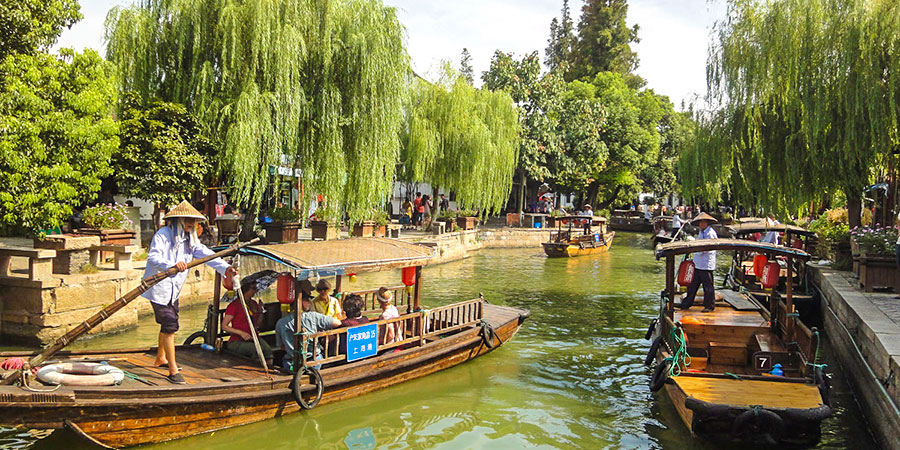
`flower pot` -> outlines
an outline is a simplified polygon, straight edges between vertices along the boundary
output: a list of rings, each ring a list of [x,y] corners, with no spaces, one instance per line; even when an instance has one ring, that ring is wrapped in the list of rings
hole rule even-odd
[[[136,232],[132,230],[122,229],[107,229],[81,228],[76,231],[76,235],[96,236],[100,237],[100,245],[129,245],[132,239],[136,237]]]
[[[387,225],[376,225],[374,229],[374,236],[377,237],[385,237],[387,233]]]
[[[477,217],[465,216],[467,217],[457,217],[457,224],[462,231],[468,231],[476,229]]]
[[[298,237],[300,225],[300,222],[294,222],[284,223],[274,222],[272,223],[264,224],[263,227],[266,232],[266,242],[294,242],[298,241]]]
[[[900,280],[894,255],[871,255],[863,254],[859,256],[859,282],[866,292],[870,292],[880,288],[889,288],[896,292],[900,292]]]
[[[375,225],[375,221],[365,221],[353,225],[351,232],[351,236],[358,237],[369,237],[374,235]]]
[[[310,226],[313,240],[326,240],[337,239],[339,236],[339,231],[337,227],[326,221],[311,221]]]

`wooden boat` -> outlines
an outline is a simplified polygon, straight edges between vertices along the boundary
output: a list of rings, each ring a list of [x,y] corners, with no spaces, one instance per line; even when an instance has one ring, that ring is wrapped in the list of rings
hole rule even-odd
[[[653,226],[649,221],[645,219],[643,213],[639,211],[623,210],[614,210],[609,219],[609,229],[616,231],[647,232],[652,232]]]
[[[591,217],[592,223],[592,229],[597,228],[597,232],[583,233],[581,222],[586,223],[588,216],[563,216],[556,218],[558,229],[550,232],[549,241],[542,243],[543,248],[548,257],[571,257],[589,255],[607,251],[612,243],[615,233],[607,231],[607,218],[595,216]],[[566,231],[562,229],[564,223],[569,227]]]
[[[34,429],[67,428],[97,445],[116,448],[166,441],[273,418],[325,403],[340,401],[452,367],[492,351],[513,337],[530,312],[525,310],[489,304],[481,297],[423,311],[420,304],[422,266],[432,257],[432,249],[396,240],[380,238],[362,238],[246,247],[239,250],[244,265],[254,258],[290,276],[295,283],[308,278],[335,277],[335,290],[340,290],[342,276],[362,272],[405,268],[404,281],[409,284],[409,274],[416,274],[412,284],[391,287],[399,309],[406,312],[396,319],[374,321],[381,334],[386,326],[399,326],[403,340],[387,345],[376,345],[377,355],[349,362],[347,352],[335,344],[357,326],[295,336],[295,349],[306,349],[309,342],[321,344],[325,358],[307,362],[305,351],[293,356],[296,373],[264,370],[257,361],[218,351],[204,351],[198,342],[178,347],[177,358],[187,385],[171,385],[164,379],[168,369],[154,367],[155,348],[61,352],[56,359],[83,361],[105,361],[126,371],[126,380],[119,386],[63,386],[53,390],[32,381],[26,386],[0,386],[0,425]],[[213,344],[225,335],[221,332],[221,284],[218,278],[205,329],[188,339]],[[269,332],[282,313],[278,303],[267,305],[260,338],[275,343]],[[367,302],[368,314],[375,314],[375,291],[361,292]],[[25,351],[0,353],[0,359],[31,355]],[[293,306],[299,311],[299,301],[294,293]],[[313,366],[323,364],[321,371]]]
[[[714,311],[702,314],[700,305],[688,310],[675,309],[682,296],[677,293],[675,257],[708,250],[751,252],[786,258],[789,278],[795,261],[806,261],[809,256],[802,250],[743,240],[716,239],[673,243],[660,246],[655,255],[666,260],[666,289],[661,293],[660,316],[652,322],[647,336],[654,339],[646,363],[657,363],[650,384],[653,391],[661,391],[668,395],[686,426],[695,435],[712,438],[753,440],[800,445],[816,444],[820,438],[820,422],[832,414],[828,396],[829,388],[828,379],[818,361],[819,334],[815,328],[809,330],[794,313],[791,284],[787,288],[784,296],[774,294],[771,309],[767,309],[747,294],[728,290],[717,292],[718,301]],[[772,375],[774,364],[781,364],[784,376]]]

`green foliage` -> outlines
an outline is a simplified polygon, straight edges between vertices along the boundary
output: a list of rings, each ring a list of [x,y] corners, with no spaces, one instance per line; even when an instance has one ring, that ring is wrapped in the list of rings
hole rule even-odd
[[[471,55],[467,48],[463,48],[461,55],[460,64],[460,75],[466,80],[468,84],[473,85],[474,83],[474,72],[473,68],[471,64]]]
[[[0,5],[0,60],[11,54],[33,54],[52,45],[57,39],[64,28],[68,28],[82,18],[77,0],[4,0]]]
[[[479,216],[479,212],[478,210],[470,209],[462,209],[464,210],[459,210],[457,213],[457,217],[477,217]]]
[[[569,60],[577,40],[574,30],[574,25],[571,16],[568,0],[563,0],[563,5],[561,9],[561,15],[559,19],[553,18],[550,25],[550,37],[548,41],[548,46],[545,50],[545,63],[551,72],[564,73],[568,70]]]
[[[119,189],[124,195],[148,200],[160,205],[173,205],[188,197],[192,192],[204,190],[206,175],[211,172],[214,150],[209,141],[201,135],[198,125],[182,104],[155,101],[144,107],[136,94],[128,93],[125,97],[120,124],[120,150],[113,155],[111,162]]]
[[[117,126],[110,116],[116,96],[112,67],[90,49],[79,55],[70,49],[62,49],[60,57],[41,53],[10,55],[0,62],[0,187],[0,231],[36,235],[43,229],[57,227],[72,214],[73,208],[91,200],[100,189],[101,179],[110,174],[109,157],[118,147]]]
[[[850,234],[847,212],[846,208],[836,208],[824,212],[820,217],[814,220],[809,223],[808,229],[816,233],[820,241],[827,245],[836,243],[849,242]]]
[[[630,44],[639,42],[638,36],[638,26],[628,27],[626,20],[628,8],[627,0],[586,0],[582,10],[582,15],[578,24],[578,39],[570,56],[569,68],[566,74],[566,80],[589,79],[602,72],[613,72],[623,75],[629,86],[636,89],[644,85],[644,81],[632,73],[638,66],[638,55],[631,49]]]
[[[268,216],[276,223],[294,223],[299,221],[300,215],[300,211],[296,209],[289,207],[284,206],[280,207],[276,207],[268,212]]]
[[[116,203],[114,204],[99,204],[86,208],[82,214],[82,221],[88,228],[105,229],[119,229],[130,228],[133,223],[127,216],[127,214],[123,206]]]
[[[380,205],[392,189],[399,146],[398,134],[402,119],[402,103],[410,67],[395,9],[384,7],[379,0],[196,0],[173,2],[149,2],[146,7],[113,8],[107,20],[108,53],[122,74],[122,91],[136,90],[145,100],[154,97],[183,104],[196,116],[203,132],[219,149],[218,168],[228,181],[232,198],[251,211],[257,211],[268,179],[268,167],[280,165],[283,156],[303,172],[301,181],[308,191],[324,195],[331,207],[328,217],[335,220],[344,209],[353,221],[362,218],[370,208]]]
[[[707,69],[711,102],[720,108],[701,115],[696,147],[683,155],[678,165],[686,193],[714,202],[724,192],[743,204],[778,212],[793,212],[810,203],[820,203],[841,190],[858,205],[859,193],[870,180],[872,166],[879,156],[889,154],[898,147],[898,109],[900,102],[900,52],[895,51],[900,40],[900,4],[895,1],[874,2],[865,0],[787,0],[772,2],[733,0],[729,2],[728,20],[718,23]]]
[[[407,127],[402,138],[405,144],[402,159],[404,180],[429,183],[456,192],[458,204],[491,212],[499,211],[505,204],[510,195],[512,179],[516,166],[519,141],[517,111],[509,95],[504,92],[493,92],[486,89],[477,89],[468,84],[464,78],[445,67],[445,73],[440,83],[432,84],[419,80],[415,80],[407,120]]]
[[[896,244],[898,237],[898,230],[893,227],[886,227],[877,226],[873,227],[856,227],[850,231],[850,238],[857,242],[861,253],[885,255],[894,255],[896,251]]]

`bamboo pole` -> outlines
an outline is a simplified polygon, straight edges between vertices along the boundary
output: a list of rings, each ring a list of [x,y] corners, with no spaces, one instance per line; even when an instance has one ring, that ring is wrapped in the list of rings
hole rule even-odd
[[[172,267],[167,270],[141,280],[141,284],[112,303],[102,309],[44,349],[41,353],[33,357],[24,365],[23,369],[6,374],[0,381],[0,385],[10,385],[18,381],[24,371],[39,365],[55,354],[91,330],[153,286],[165,279],[178,273],[177,267]],[[245,243],[235,244],[226,249],[206,257],[194,260],[187,264],[188,269],[220,257],[235,253],[242,247],[256,243],[260,240],[257,238]]]

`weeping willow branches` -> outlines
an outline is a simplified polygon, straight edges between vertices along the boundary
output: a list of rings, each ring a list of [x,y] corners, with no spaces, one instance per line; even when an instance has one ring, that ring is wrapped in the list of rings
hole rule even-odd
[[[486,214],[499,211],[509,198],[513,176],[518,158],[519,136],[518,114],[510,96],[504,92],[474,88],[462,77],[446,68],[440,83],[433,84],[415,79],[407,114],[407,125],[403,135],[404,145],[402,158],[405,178],[410,181],[425,182],[454,191],[461,206],[480,210]]]
[[[108,56],[119,68],[123,90],[134,90],[146,99],[153,97],[186,105],[219,149],[220,171],[229,183],[233,199],[254,210],[260,205],[271,166],[290,164],[301,169],[304,188],[326,196],[332,214],[344,209],[356,220],[384,201],[391,190],[400,146],[399,135],[409,59],[403,43],[403,30],[392,8],[385,8],[379,0],[147,0],[141,7],[113,8],[107,19]]]
[[[727,19],[717,25],[717,38],[712,46],[707,69],[710,101],[721,108],[700,117],[701,126],[696,147],[681,157],[680,172],[686,192],[716,201],[723,188],[729,188],[737,201],[780,211],[796,210],[802,204],[816,201],[837,190],[843,190],[851,201],[868,182],[877,155],[893,152],[898,146],[898,107],[900,103],[900,3],[896,0],[781,0],[775,1],[731,0]]]

